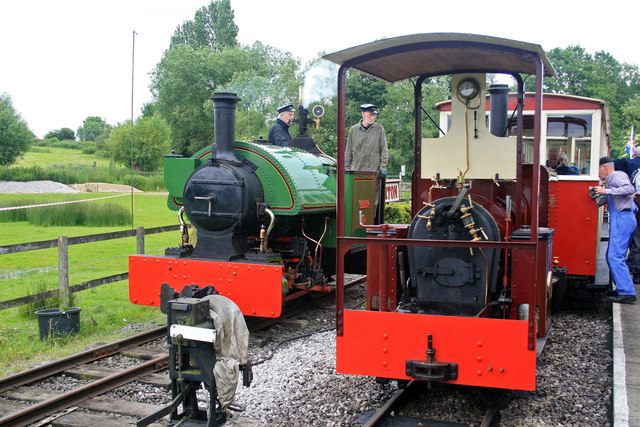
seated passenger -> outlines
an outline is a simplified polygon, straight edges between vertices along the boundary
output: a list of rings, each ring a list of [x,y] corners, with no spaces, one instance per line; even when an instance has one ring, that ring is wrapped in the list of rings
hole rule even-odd
[[[548,169],[555,170],[555,169],[559,164],[559,157],[560,151],[556,148],[550,148],[548,151],[547,160],[545,165]]]
[[[580,175],[579,169],[570,163],[568,161],[568,157],[566,153],[560,151],[559,156],[559,163],[556,167],[556,170],[559,175]]]

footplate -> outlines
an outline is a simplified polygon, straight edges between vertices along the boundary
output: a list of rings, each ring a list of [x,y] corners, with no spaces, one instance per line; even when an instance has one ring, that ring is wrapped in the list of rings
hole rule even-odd
[[[435,362],[431,362],[423,360],[406,360],[406,375],[415,379],[425,381],[439,381],[456,380],[458,377],[458,363]]]

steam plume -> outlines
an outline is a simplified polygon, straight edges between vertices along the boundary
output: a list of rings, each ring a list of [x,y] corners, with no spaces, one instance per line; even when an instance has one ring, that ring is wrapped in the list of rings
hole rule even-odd
[[[337,92],[337,66],[329,61],[323,60],[309,68],[305,74],[303,90],[303,96],[302,105],[307,109],[311,102],[317,102],[327,98],[331,98],[335,96]]]

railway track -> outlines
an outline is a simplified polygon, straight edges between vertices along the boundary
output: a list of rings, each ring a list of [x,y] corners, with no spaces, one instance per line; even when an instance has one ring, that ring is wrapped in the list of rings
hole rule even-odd
[[[166,370],[169,364],[168,354],[139,349],[145,344],[165,337],[167,332],[166,325],[106,345],[95,348],[0,379],[0,396],[9,399],[36,402],[32,405],[16,404],[16,410],[4,415],[0,410],[0,426],[17,426],[33,424],[39,422],[41,426],[66,416],[80,407],[101,411],[108,411],[124,406],[128,408],[116,414],[141,418],[155,411],[159,408],[150,404],[132,404],[129,400],[125,406],[110,400],[94,398],[131,382],[140,381],[153,374]],[[114,373],[110,373],[72,390],[58,394],[35,388],[24,387],[25,385],[87,366],[93,362],[119,354],[142,359],[142,363]],[[296,315],[305,309],[308,303],[299,298],[288,303],[281,317],[276,319],[255,318],[248,319],[247,324],[251,332],[259,330]],[[169,380],[165,372],[166,382],[156,376],[152,383],[168,388]],[[347,286],[353,286],[365,282],[366,276],[348,282]],[[329,294],[315,300],[324,301],[333,298],[333,294]],[[81,373],[76,375],[83,377],[102,374],[89,374],[80,369]]]
[[[452,422],[444,420],[440,420],[420,418],[414,415],[410,416],[402,415],[404,407],[412,400],[421,398],[419,388],[426,385],[411,380],[405,387],[399,389],[376,411],[365,419],[360,422],[363,427],[379,427],[391,425],[413,425],[439,427],[446,426],[450,427],[459,426],[472,426],[489,427],[497,425],[497,418],[500,408],[504,405],[507,394],[507,390],[503,390],[497,389],[484,391],[490,394],[484,415],[481,421],[475,420],[471,420],[467,423]],[[428,405],[428,401],[425,401],[425,405]]]

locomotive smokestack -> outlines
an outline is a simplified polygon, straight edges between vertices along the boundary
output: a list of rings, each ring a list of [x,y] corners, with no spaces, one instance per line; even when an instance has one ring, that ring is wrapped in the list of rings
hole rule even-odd
[[[494,84],[489,87],[491,115],[490,116],[490,130],[491,134],[500,137],[506,136],[508,107],[508,97],[509,89],[508,85],[502,84]]]
[[[220,160],[224,160],[235,163],[241,163],[234,153],[235,131],[235,121],[236,103],[241,100],[235,93],[214,93],[211,98],[214,104],[214,141],[216,144],[215,154],[211,157]]]

